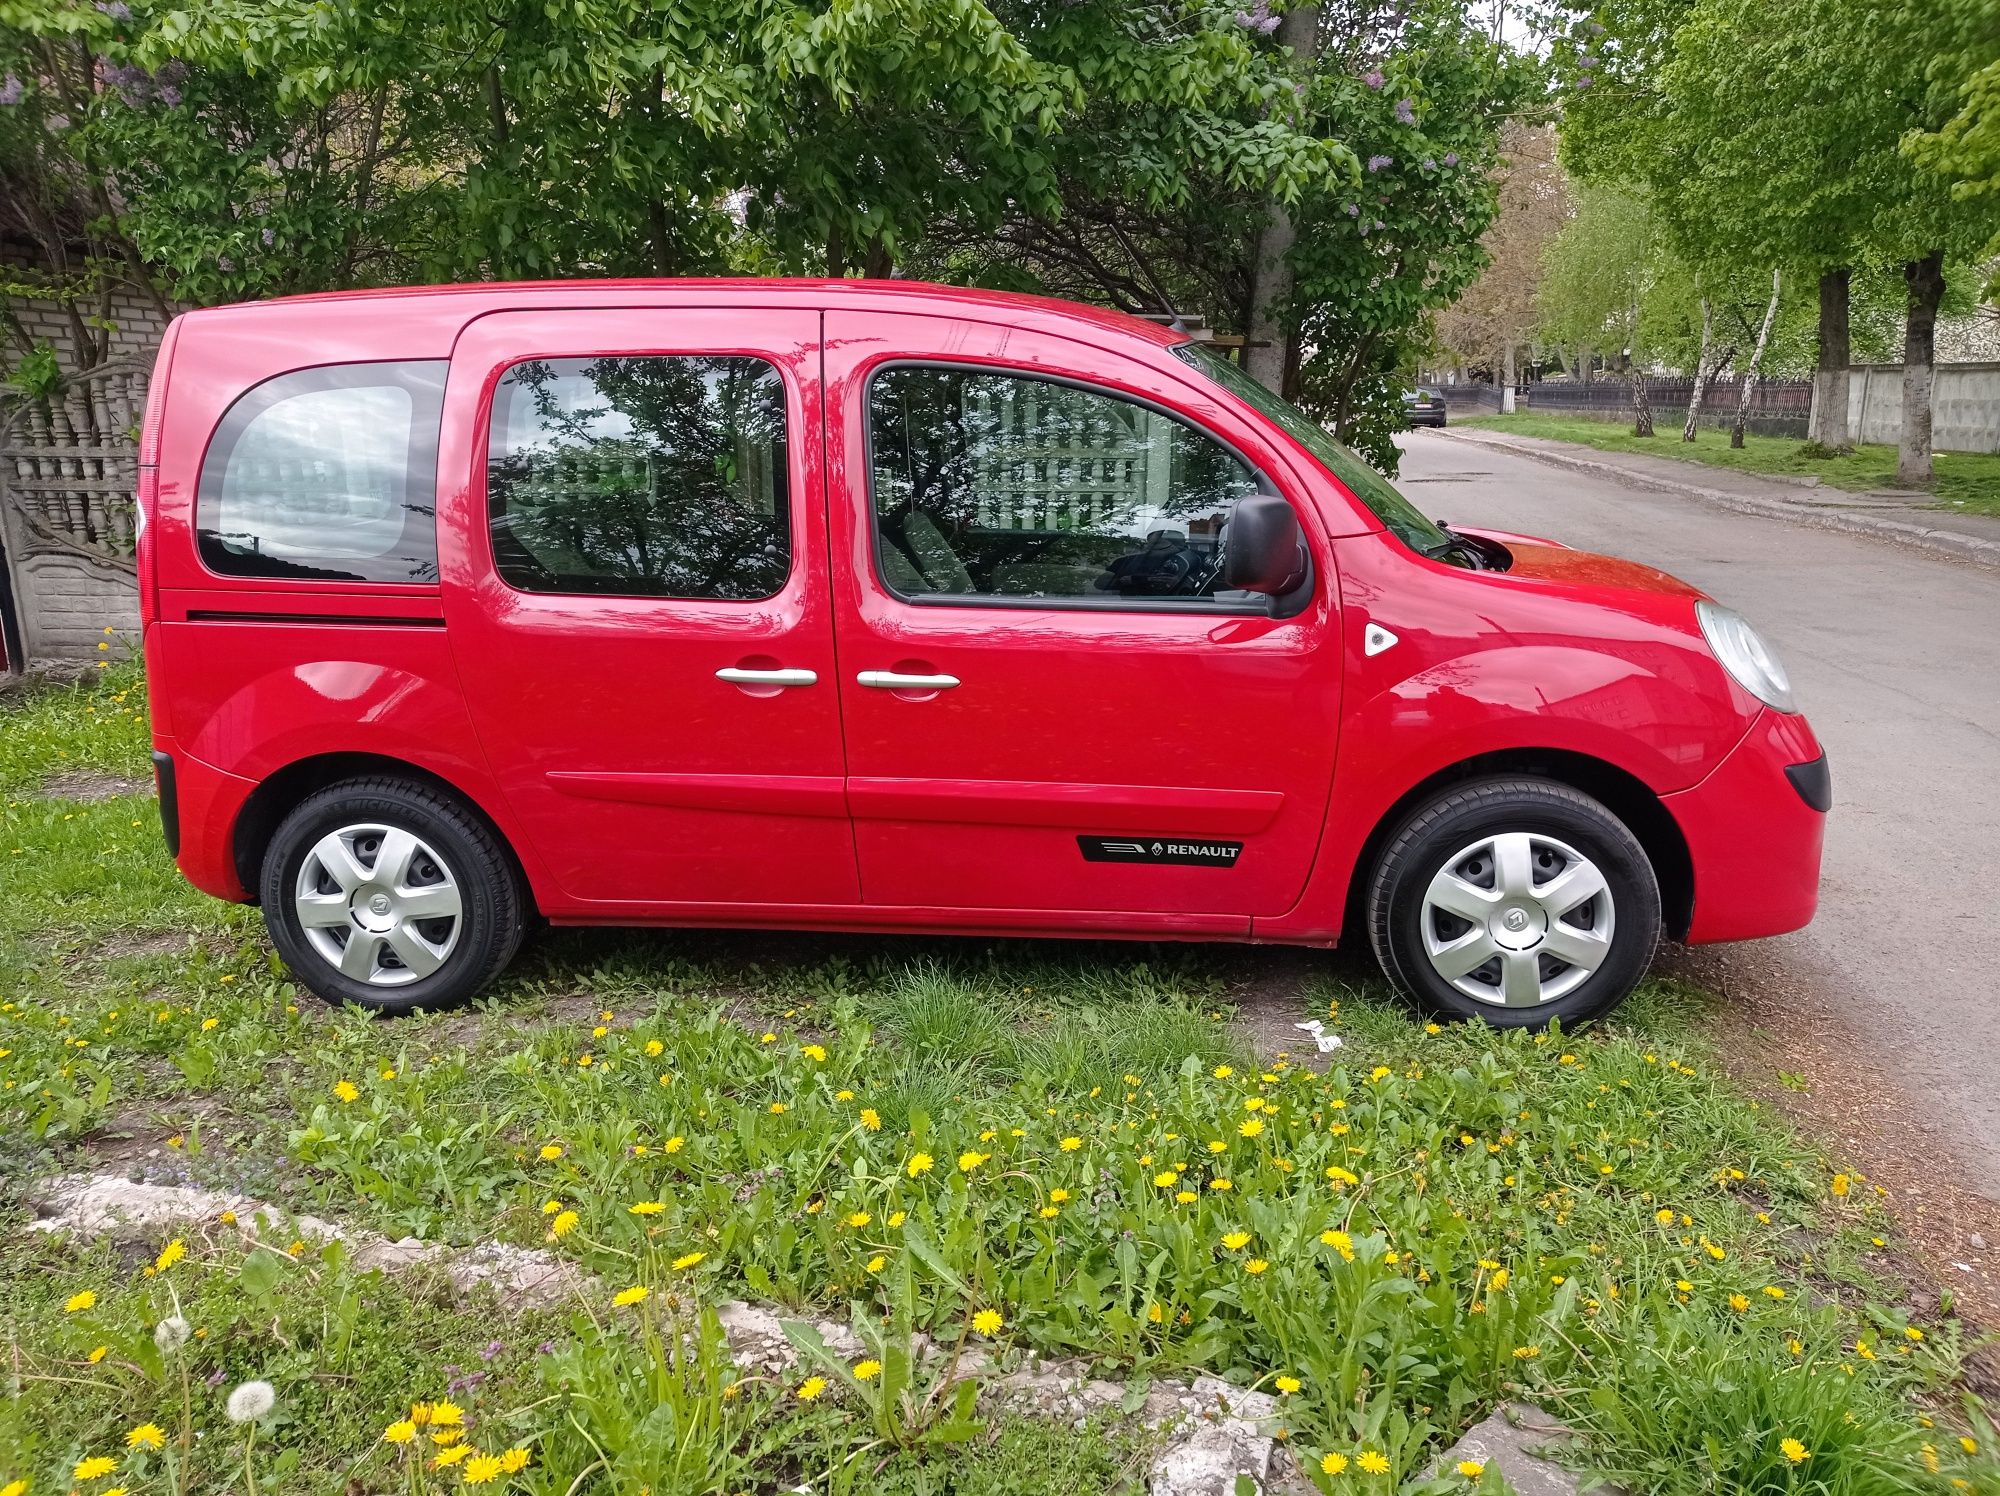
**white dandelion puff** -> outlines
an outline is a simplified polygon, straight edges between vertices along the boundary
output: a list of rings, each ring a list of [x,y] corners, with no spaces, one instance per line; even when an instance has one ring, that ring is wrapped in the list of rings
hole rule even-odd
[[[186,1344],[192,1333],[191,1325],[178,1313],[160,1321],[156,1328],[154,1338],[157,1347],[164,1353],[171,1354],[178,1351]]]
[[[226,1414],[232,1422],[240,1424],[258,1420],[270,1412],[275,1405],[275,1389],[268,1381],[252,1380],[240,1384],[229,1394],[225,1406]]]

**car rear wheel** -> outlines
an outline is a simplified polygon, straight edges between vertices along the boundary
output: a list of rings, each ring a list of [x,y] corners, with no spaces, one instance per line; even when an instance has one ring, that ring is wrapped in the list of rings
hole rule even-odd
[[[1558,1019],[1569,1024],[1606,1013],[1630,993],[1649,967],[1662,933],[1661,898],[1650,860],[1628,828],[1602,804],[1566,784],[1517,777],[1458,785],[1417,811],[1389,842],[1369,884],[1367,910],[1373,948],[1390,980],[1428,1010],[1452,1017],[1480,1017],[1498,1027],[1538,1027]]]
[[[338,783],[310,795],[280,824],[263,861],[260,894],[268,930],[296,980],[323,999],[393,1015],[463,1003],[485,986],[511,959],[524,933],[524,901],[512,859],[488,828],[456,802],[427,785],[393,778]]]

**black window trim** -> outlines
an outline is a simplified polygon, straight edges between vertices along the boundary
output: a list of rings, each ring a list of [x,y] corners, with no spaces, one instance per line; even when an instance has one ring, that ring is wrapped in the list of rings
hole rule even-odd
[[[1282,598],[1268,597],[1261,603],[1208,601],[1200,598],[1140,600],[1120,598],[1034,598],[978,593],[904,594],[888,582],[881,556],[882,533],[875,507],[873,426],[870,413],[874,382],[881,373],[908,368],[991,374],[1054,384],[1145,408],[1219,444],[1251,474],[1259,492],[1282,498],[1299,514],[1300,504],[1276,485],[1266,472],[1233,442],[1157,400],[1121,391],[1091,380],[976,359],[928,357],[892,357],[868,368],[860,402],[866,482],[865,520],[869,530],[872,579],[883,594],[908,605],[952,608],[994,607],[1022,611],[1109,612],[1248,617],[1290,617],[1301,611],[1316,589],[1317,569],[1307,543],[1307,573],[1300,586]],[[1299,517],[1302,531],[1307,528],[1304,516]]]
[[[359,588],[428,594],[440,587],[437,524],[438,469],[446,388],[451,364],[449,356],[362,359],[312,364],[274,372],[239,392],[224,409],[210,431],[199,463],[190,523],[196,562],[206,574],[225,582],[319,590]],[[250,405],[260,393],[278,381],[309,374],[323,377],[317,388],[368,387],[366,380],[340,378],[348,372],[433,365],[439,373],[434,407],[427,412],[413,399],[411,457],[405,468],[412,482],[421,481],[404,499],[405,534],[409,526],[411,498],[427,490],[430,525],[430,579],[272,576],[244,570],[223,570],[215,564],[203,518],[221,498],[219,487],[231,453],[252,420],[275,403],[266,400]],[[211,462],[216,464],[211,487]]]
[[[793,460],[794,454],[793,387],[784,365],[769,353],[740,349],[724,350],[679,348],[670,350],[604,351],[585,353],[540,353],[511,358],[487,373],[475,449],[479,466],[480,490],[476,500],[482,518],[477,530],[484,536],[474,560],[483,561],[484,574],[510,593],[524,598],[587,599],[657,605],[667,604],[730,607],[767,605],[781,597],[799,581],[800,536],[793,531]],[[778,589],[759,598],[683,597],[647,592],[531,589],[518,586],[502,571],[495,541],[491,478],[494,411],[500,386],[512,370],[528,363],[613,358],[733,358],[759,361],[778,375],[785,416],[785,448],[787,571]]]

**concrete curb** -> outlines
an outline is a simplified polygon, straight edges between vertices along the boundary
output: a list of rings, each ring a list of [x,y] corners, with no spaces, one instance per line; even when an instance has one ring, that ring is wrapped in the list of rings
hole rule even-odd
[[[2000,570],[2000,542],[1877,515],[1819,508],[1792,501],[1741,494],[1627,469],[1616,464],[1513,441],[1478,430],[1446,429],[1444,435],[1641,489],[1689,497],[1736,512],[1883,539]]]

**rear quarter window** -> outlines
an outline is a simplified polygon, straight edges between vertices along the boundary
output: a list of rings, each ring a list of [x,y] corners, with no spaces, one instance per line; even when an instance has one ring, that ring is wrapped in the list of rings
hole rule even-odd
[[[196,528],[200,557],[209,569],[224,576],[345,582],[428,583],[437,581],[435,487],[441,404],[448,363],[439,359],[326,366],[278,375],[243,394],[222,418],[203,462],[197,493]]]

